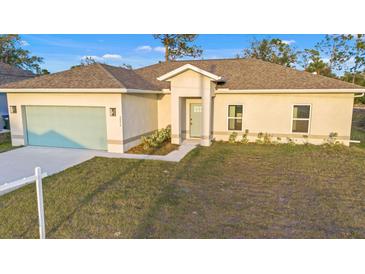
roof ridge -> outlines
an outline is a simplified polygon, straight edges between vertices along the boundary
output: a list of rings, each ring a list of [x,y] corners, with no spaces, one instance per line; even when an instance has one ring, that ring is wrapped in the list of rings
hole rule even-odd
[[[121,87],[121,88],[125,88],[125,85],[120,81],[109,71],[103,66],[106,64],[96,63],[95,65],[99,66],[109,77],[113,79],[113,81],[118,83]],[[119,67],[114,67],[116,68],[117,68]],[[111,66],[113,67],[115,66]]]
[[[188,62],[193,61],[193,62],[200,61],[216,61],[233,60],[241,60],[254,59],[252,58],[238,58],[235,57],[231,58],[222,58],[204,59],[198,59],[180,60],[171,60],[167,62],[165,61],[160,61],[157,63],[156,63],[146,66],[135,69],[135,71],[140,70],[147,68],[149,68],[155,66],[162,65],[170,63]]]

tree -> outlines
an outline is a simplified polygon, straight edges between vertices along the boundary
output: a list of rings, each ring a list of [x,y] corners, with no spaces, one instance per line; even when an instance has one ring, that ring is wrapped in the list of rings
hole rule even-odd
[[[30,51],[22,49],[22,41],[19,35],[11,34],[6,34],[4,35],[0,35],[0,61],[7,64],[16,66],[20,68],[32,71],[39,74],[41,71],[40,65],[43,61],[43,58],[36,56],[30,55]]]
[[[79,67],[86,66],[94,64],[98,63],[97,62],[94,58],[90,56],[86,56],[86,57],[81,59],[80,64],[78,65],[71,66],[70,70],[71,69],[73,69]]]
[[[43,75],[47,75],[51,73],[46,69],[41,69],[40,73],[38,74]]]
[[[125,63],[123,63],[120,67],[125,69],[132,70],[133,70],[133,69],[132,65]]]
[[[344,66],[349,60],[351,56],[350,46],[348,42],[352,39],[352,35],[338,34],[334,34],[330,35],[326,35],[325,38],[316,45],[315,48],[317,50],[324,56],[329,57],[328,66],[331,71],[336,70],[343,70]]]
[[[297,58],[297,52],[288,44],[279,39],[275,38],[273,39],[264,39],[259,41],[255,40],[251,41],[250,47],[243,50],[243,58],[255,58],[274,63],[290,67],[296,62]]]
[[[304,51],[300,53],[301,57],[301,63],[305,71],[313,73],[314,72],[319,75],[321,75],[335,78],[336,76],[337,75],[333,74],[330,68],[326,62],[324,62],[320,55],[319,51],[315,49],[305,49]]]
[[[364,70],[365,66],[365,35],[363,34],[358,34],[354,36],[355,40],[351,51],[351,56],[353,59],[353,64],[350,68],[350,72],[353,74],[352,83],[355,83],[357,74]]]
[[[346,72],[341,78],[341,80],[353,83],[365,87],[365,70],[364,72],[360,72],[356,73]],[[364,96],[362,97],[355,98],[355,102],[365,104],[365,98]]]
[[[196,39],[198,35],[192,34],[156,34],[152,36],[156,39],[160,40],[163,45],[165,49],[165,60],[166,62],[187,56],[195,58],[201,56],[203,51],[201,48],[194,44],[192,44]]]

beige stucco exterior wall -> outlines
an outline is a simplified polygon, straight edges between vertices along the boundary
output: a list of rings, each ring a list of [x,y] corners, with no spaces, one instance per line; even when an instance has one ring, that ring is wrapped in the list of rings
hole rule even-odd
[[[210,145],[211,135],[211,125],[212,113],[211,109],[212,99],[212,92],[214,85],[210,78],[191,70],[188,70],[173,77],[169,80],[171,83],[171,116],[172,138],[172,143],[179,144],[181,143],[183,136],[183,131],[186,127],[185,117],[186,99],[184,98],[202,98],[202,130],[201,145]]]
[[[250,141],[255,141],[259,132],[272,134],[275,141],[278,136],[283,142],[287,141],[286,137],[292,138],[296,142],[300,143],[306,141],[316,144],[322,144],[331,132],[336,132],[342,142],[348,146],[351,130],[352,113],[354,94],[266,94],[262,95],[258,94],[216,94],[214,101],[214,109],[213,132],[215,140],[228,140],[229,133],[227,122],[228,105],[233,104],[242,104],[244,109],[243,118],[243,131],[248,128]],[[291,133],[292,119],[292,106],[295,104],[311,104],[311,117],[308,138],[303,138],[304,133]],[[239,132],[239,139],[242,134]]]
[[[106,115],[107,134],[108,152],[116,152],[120,153],[123,152],[121,120],[121,94],[99,94],[77,93],[68,94],[52,93],[8,93],[7,96],[9,106],[17,106],[17,114],[10,114],[10,119],[12,142],[14,146],[25,145],[25,130],[23,126],[23,121],[22,106],[36,105],[59,106],[92,106],[105,107]],[[111,117],[109,114],[109,108],[116,108],[117,113],[115,117]]]
[[[129,94],[122,94],[122,111],[123,137],[124,151],[126,151],[132,147],[140,144],[142,136],[150,134],[154,131],[158,129],[158,114],[157,109],[158,105],[157,100],[157,94],[137,94],[133,95]]]
[[[171,125],[171,94],[159,94],[158,96],[157,94],[158,102],[158,128],[160,129],[165,128],[169,125]]]

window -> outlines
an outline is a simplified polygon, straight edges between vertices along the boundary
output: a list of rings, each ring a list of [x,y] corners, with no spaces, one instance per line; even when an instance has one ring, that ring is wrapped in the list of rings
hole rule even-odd
[[[293,108],[293,115],[292,120],[293,118],[292,125],[292,132],[295,133],[309,133],[310,114],[310,110],[311,106],[309,105],[294,105]]]
[[[228,108],[228,130],[237,130],[241,131],[242,129],[242,124],[243,110],[243,106],[241,105],[229,105]]]

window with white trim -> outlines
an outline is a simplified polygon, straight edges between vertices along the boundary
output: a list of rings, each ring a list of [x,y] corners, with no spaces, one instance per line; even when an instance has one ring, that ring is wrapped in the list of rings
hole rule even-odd
[[[243,110],[243,105],[229,105],[228,108],[228,130],[234,130],[241,131],[242,129]]]
[[[310,115],[311,110],[311,106],[309,105],[293,105],[292,129],[293,134],[294,133],[309,133]]]

